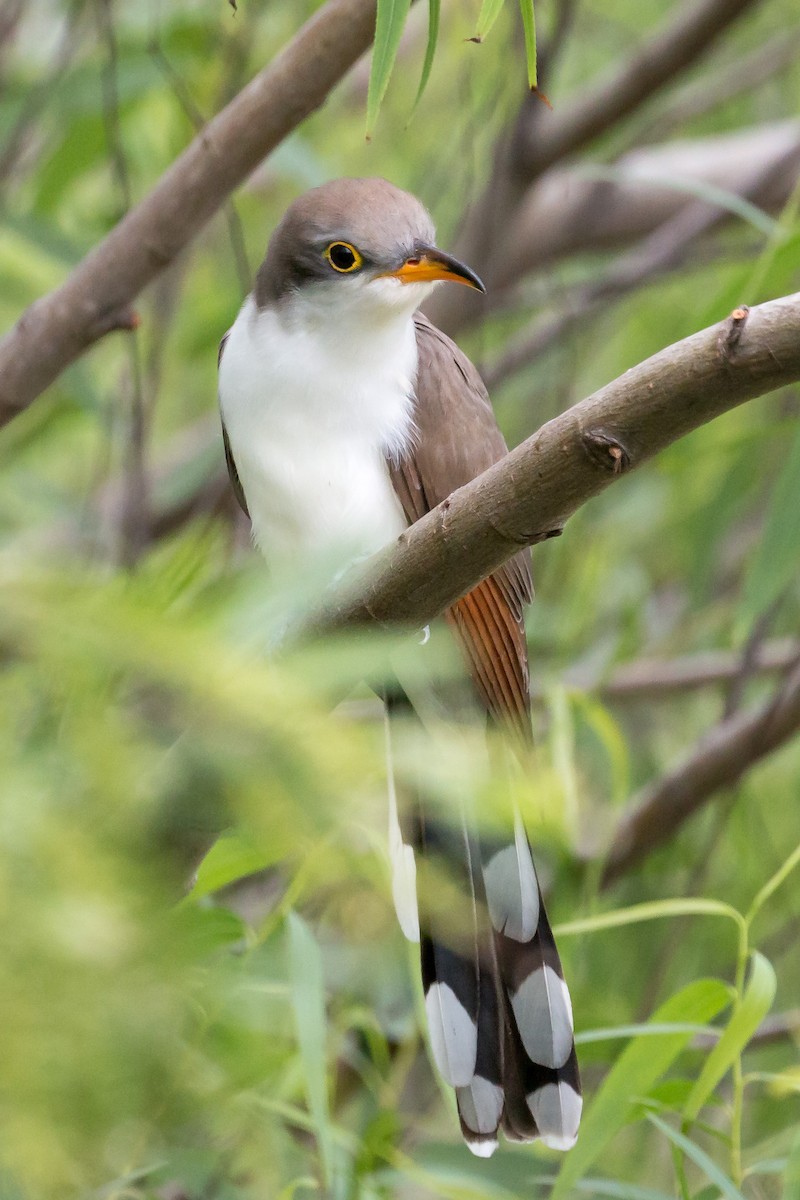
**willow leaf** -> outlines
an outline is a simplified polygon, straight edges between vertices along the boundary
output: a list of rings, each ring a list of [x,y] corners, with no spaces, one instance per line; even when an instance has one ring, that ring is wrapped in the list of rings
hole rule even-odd
[[[367,103],[367,137],[371,136],[385,94],[395,61],[402,33],[412,0],[378,0],[375,36],[371,64]]]

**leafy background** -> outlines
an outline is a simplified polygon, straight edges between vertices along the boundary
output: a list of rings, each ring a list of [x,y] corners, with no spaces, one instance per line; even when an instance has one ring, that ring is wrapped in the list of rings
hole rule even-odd
[[[140,330],[107,338],[1,434],[0,671],[2,798],[0,1009],[0,1195],[11,1198],[114,1197],[458,1197],[501,1200],[543,1193],[632,1198],[800,1195],[797,942],[800,749],[795,739],[762,763],[611,889],[600,889],[602,851],[635,791],[676,763],[723,714],[727,692],[719,685],[615,701],[602,688],[618,666],[796,636],[798,617],[800,423],[796,389],[748,405],[700,430],[576,515],[563,538],[536,550],[537,599],[529,621],[541,770],[523,794],[573,995],[587,1100],[581,1141],[565,1159],[538,1147],[510,1147],[478,1164],[459,1143],[453,1109],[425,1058],[414,957],[394,925],[385,858],[383,732],[361,678],[379,675],[390,645],[358,637],[271,656],[282,604],[225,491],[215,407],[216,343],[233,318],[276,219],[297,191],[341,174],[383,174],[420,195],[435,214],[443,246],[454,244],[463,210],[489,179],[494,145],[517,109],[527,76],[519,12],[506,4],[482,45],[467,42],[487,15],[467,2],[445,4],[426,91],[415,108],[428,38],[426,9],[413,8],[380,112],[367,62],[257,171],[229,208],[139,302]],[[200,126],[293,34],[314,3],[116,3],[5,3],[16,20],[0,51],[0,321],[9,326],[25,306],[59,283],[132,203],[144,195]],[[511,442],[660,347],[728,313],[796,287],[800,222],[792,199],[780,213],[729,222],[716,249],[609,305],[496,390],[496,407]],[[610,63],[629,56],[665,14],[656,0],[583,0],[547,91],[556,111]],[[606,255],[586,254],[557,262],[461,340],[478,361],[490,358],[529,317],[608,269]],[[686,119],[670,137],[712,136],[792,115],[800,92],[800,66],[788,59],[761,84]],[[700,88],[767,42],[797,36],[798,12],[787,0],[755,4],[712,54],[673,86]],[[475,749],[467,734],[443,728],[437,756],[410,744],[399,767],[446,798],[471,785]],[[593,145],[590,158],[604,164],[664,99]],[[743,707],[767,697],[775,681],[757,673],[740,680]],[[557,6],[537,3],[540,40],[555,26]],[[778,1033],[751,1037],[771,1009]]]

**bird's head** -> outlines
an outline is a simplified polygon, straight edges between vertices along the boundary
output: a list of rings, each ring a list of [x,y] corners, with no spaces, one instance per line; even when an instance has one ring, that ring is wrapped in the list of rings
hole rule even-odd
[[[255,295],[259,307],[277,304],[301,305],[305,311],[318,311],[329,319],[331,314],[350,312],[366,321],[390,319],[394,313],[412,313],[423,301],[433,285],[441,281],[454,281],[485,292],[482,282],[470,268],[436,247],[434,226],[426,209],[415,197],[381,178],[335,180],[304,194],[290,206],[272,238],[257,277]]]

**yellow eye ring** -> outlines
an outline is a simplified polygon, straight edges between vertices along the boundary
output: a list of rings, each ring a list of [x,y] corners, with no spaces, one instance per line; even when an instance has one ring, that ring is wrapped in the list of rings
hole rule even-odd
[[[363,265],[363,258],[359,251],[351,244],[343,241],[335,241],[328,246],[323,253],[330,266],[339,273],[353,273]]]

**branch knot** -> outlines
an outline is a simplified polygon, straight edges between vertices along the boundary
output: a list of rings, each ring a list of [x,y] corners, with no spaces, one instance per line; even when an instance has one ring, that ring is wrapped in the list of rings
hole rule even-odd
[[[602,428],[596,428],[583,431],[581,436],[582,443],[590,459],[599,466],[615,475],[619,475],[631,468],[631,454],[617,436]]]
[[[717,343],[719,355],[723,361],[730,361],[734,356],[744,330],[751,309],[746,305],[740,305],[733,310],[722,326]]]

